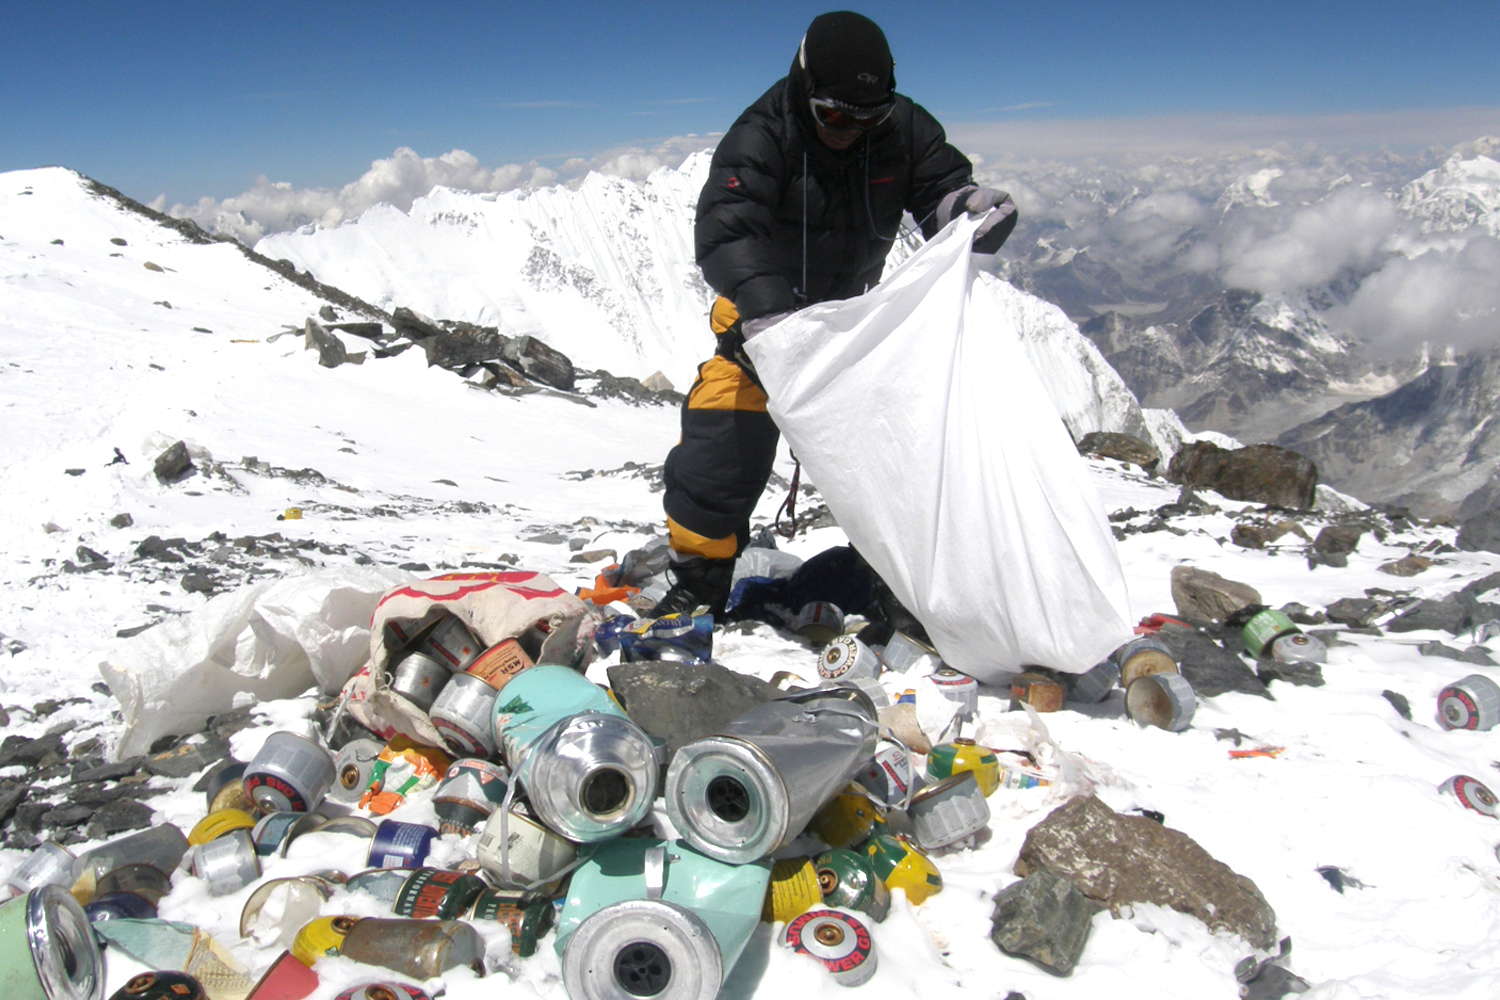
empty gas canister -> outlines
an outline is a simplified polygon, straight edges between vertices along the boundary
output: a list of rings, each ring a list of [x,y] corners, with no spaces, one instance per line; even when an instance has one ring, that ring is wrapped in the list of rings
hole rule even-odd
[[[971,738],[957,738],[950,742],[934,746],[927,756],[926,773],[932,781],[943,781],[965,771],[973,772],[982,792],[987,798],[1000,784],[1000,767],[995,753],[987,747],[980,746]]]
[[[814,862],[824,905],[864,912],[877,922],[884,920],[889,908],[889,890],[877,875],[869,857],[852,850],[832,850],[819,855]]]
[[[936,866],[927,855],[910,843],[904,836],[877,835],[869,840],[863,849],[877,875],[890,890],[903,889],[912,905],[919,904],[931,895],[942,890],[943,880]]]

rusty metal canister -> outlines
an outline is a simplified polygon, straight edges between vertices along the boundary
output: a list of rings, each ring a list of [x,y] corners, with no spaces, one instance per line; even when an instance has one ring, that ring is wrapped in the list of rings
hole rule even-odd
[[[1112,657],[1120,669],[1120,683],[1127,691],[1134,681],[1144,676],[1166,673],[1177,674],[1180,670],[1172,650],[1157,638],[1141,637],[1127,643],[1116,650]]]
[[[1013,677],[1010,686],[1011,709],[1019,709],[1022,704],[1030,705],[1034,710],[1040,713],[1056,712],[1062,709],[1066,696],[1066,688],[1057,678],[1040,672],[1028,671]]]
[[[973,771],[964,771],[948,779],[925,787],[913,796],[907,812],[912,822],[917,843],[925,850],[932,850],[951,845],[975,834],[987,826],[991,813]]]
[[[335,1000],[432,1000],[429,994],[420,988],[409,984],[390,982],[380,982],[361,985],[346,990],[336,996]]]
[[[1189,682],[1178,673],[1156,673],[1138,677],[1126,688],[1126,709],[1130,717],[1142,726],[1154,726],[1175,732],[1187,729],[1196,709],[1196,697]]]
[[[819,676],[824,680],[852,679],[858,677],[877,679],[881,669],[880,657],[869,647],[854,635],[841,635],[832,639],[819,654],[817,669]]]
[[[864,912],[877,922],[883,921],[888,913],[890,897],[889,890],[876,873],[869,857],[856,851],[848,850],[832,850],[819,855],[814,861],[823,905]]]
[[[505,924],[510,931],[512,952],[523,959],[535,954],[539,941],[553,925],[555,910],[551,900],[534,894],[513,890],[487,889],[476,898],[471,913],[471,919],[496,921]]]
[[[192,848],[189,854],[192,873],[207,882],[210,895],[226,895],[237,891],[259,878],[261,873],[259,858],[249,831],[239,828],[216,839]]]
[[[509,784],[509,775],[504,766],[476,758],[469,758],[454,762],[437,788],[433,802],[438,819],[440,833],[467,836],[480,827],[504,800]]]
[[[418,868],[410,874],[398,893],[392,910],[396,916],[414,918],[458,919],[466,913],[487,886],[478,876],[464,872],[432,868]]]
[[[391,664],[390,690],[404,697],[423,712],[427,712],[433,705],[440,692],[449,681],[453,672],[446,663],[427,653],[413,650],[402,654]]]
[[[465,668],[465,673],[483,681],[497,691],[520,672],[534,665],[531,657],[516,639],[508,638],[486,650]]]
[[[878,962],[873,940],[867,927],[854,914],[820,907],[803,914],[788,924],[781,937],[782,944],[819,962],[839,985],[851,987],[862,985],[874,975]]]
[[[345,744],[335,758],[335,780],[328,793],[328,798],[346,805],[356,805],[369,785],[377,759],[385,747],[384,743],[371,739],[357,739]]]
[[[428,713],[432,723],[442,736],[447,747],[455,753],[468,756],[489,758],[499,753],[493,730],[494,708],[498,692],[491,683],[471,672],[454,674],[438,695]]]
[[[195,977],[184,972],[163,970],[138,974],[127,981],[121,988],[111,995],[110,1000],[210,1000],[202,985]]]
[[[455,615],[449,614],[441,618],[427,633],[420,645],[421,652],[442,664],[451,672],[463,671],[478,658],[484,648],[464,622]]]
[[[315,810],[335,780],[334,760],[325,749],[303,736],[284,731],[272,734],[248,765],[243,781],[245,788],[262,812],[309,812]]]
[[[419,980],[431,979],[450,969],[466,966],[482,976],[485,971],[483,962],[485,947],[483,939],[471,925],[457,920],[431,920],[370,918],[358,922],[344,939],[340,954],[352,960],[382,967]]]

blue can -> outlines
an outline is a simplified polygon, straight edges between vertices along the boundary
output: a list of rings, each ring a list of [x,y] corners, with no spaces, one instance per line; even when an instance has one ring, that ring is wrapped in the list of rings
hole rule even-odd
[[[157,917],[157,908],[147,899],[135,893],[126,891],[117,891],[98,896],[82,908],[92,924],[113,919],[153,919]]]
[[[692,663],[708,662],[712,657],[713,615],[692,616],[684,612],[655,619],[644,619],[636,621],[618,634],[622,662],[640,662],[668,660]]]
[[[386,819],[379,824],[372,839],[367,864],[373,868],[421,868],[428,856],[438,831],[428,826]]]

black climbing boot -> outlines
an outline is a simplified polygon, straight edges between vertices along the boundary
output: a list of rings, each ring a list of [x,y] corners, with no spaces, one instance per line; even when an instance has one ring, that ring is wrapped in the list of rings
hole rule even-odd
[[[708,559],[696,555],[679,561],[675,557],[668,570],[675,582],[652,611],[653,616],[658,617],[681,612],[690,613],[705,605],[716,620],[723,621],[726,605],[730,592],[735,559]]]

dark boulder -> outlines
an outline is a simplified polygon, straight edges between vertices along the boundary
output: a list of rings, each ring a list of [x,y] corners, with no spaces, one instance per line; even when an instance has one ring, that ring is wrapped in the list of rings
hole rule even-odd
[[[526,375],[529,379],[560,390],[572,392],[575,386],[575,370],[569,358],[536,338],[529,336],[522,336],[506,341],[502,351],[503,359]]]
[[[1002,951],[1029,959],[1055,975],[1067,975],[1072,971],[1083,951],[1097,906],[1072,883],[1046,870],[1040,870],[1002,890],[995,896],[991,938]]]
[[[457,324],[452,331],[439,331],[421,342],[429,365],[453,369],[462,369],[487,362],[498,362],[503,360],[503,351],[509,340],[494,328],[473,326],[469,324]]]
[[[157,479],[164,484],[172,482],[180,478],[193,468],[192,462],[184,441],[179,440],[171,445],[156,458],[154,465],[154,472]]]
[[[1467,551],[1486,551],[1500,554],[1500,508],[1492,508],[1467,519],[1460,526],[1457,537],[1456,544],[1459,549]]]
[[[1160,453],[1154,446],[1134,436],[1118,433],[1097,431],[1086,434],[1077,445],[1080,454],[1097,456],[1134,464],[1149,472],[1155,471],[1160,462]]]
[[[1308,510],[1314,507],[1318,476],[1315,464],[1303,456],[1278,446],[1262,444],[1227,451],[1209,441],[1187,443],[1175,453],[1169,465],[1168,477],[1172,482],[1214,490],[1227,498],[1294,509]]]

